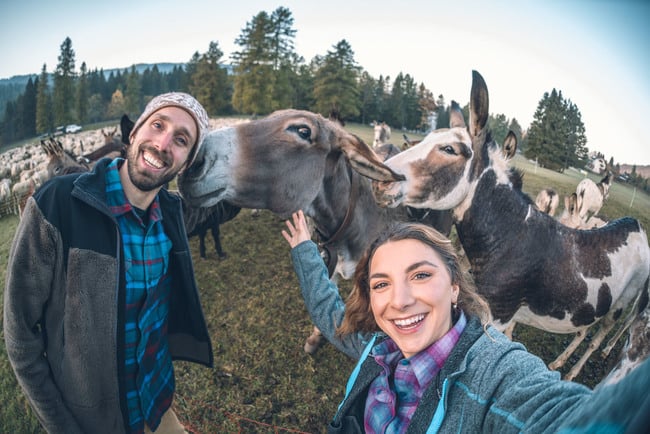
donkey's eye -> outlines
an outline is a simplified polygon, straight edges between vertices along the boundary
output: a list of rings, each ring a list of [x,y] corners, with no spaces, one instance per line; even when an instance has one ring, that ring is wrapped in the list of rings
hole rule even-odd
[[[301,139],[311,142],[311,130],[308,126],[304,125],[296,125],[298,126],[293,126],[289,127],[290,130],[296,132]]]
[[[311,132],[310,128],[306,127],[300,127],[297,132],[300,137],[306,140],[309,140],[311,137]]]
[[[454,148],[450,145],[447,145],[442,147],[442,151],[450,155],[455,155],[456,153]]]

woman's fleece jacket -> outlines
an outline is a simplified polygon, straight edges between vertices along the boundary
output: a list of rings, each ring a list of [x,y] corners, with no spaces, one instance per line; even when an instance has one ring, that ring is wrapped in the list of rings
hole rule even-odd
[[[408,433],[513,433],[517,432],[532,433],[624,432],[631,422],[647,423],[649,406],[647,396],[650,386],[650,360],[630,374],[618,384],[599,388],[596,393],[581,384],[561,380],[558,372],[550,371],[542,360],[492,327],[485,330],[476,317],[470,317],[467,325],[458,342],[438,375],[425,392],[408,428]],[[329,280],[326,268],[315,244],[307,240],[292,249],[291,254],[304,300],[313,322],[331,343],[358,362],[349,379],[345,396],[328,428],[329,433],[347,433],[363,432],[365,403],[369,385],[381,370],[370,353],[370,348],[387,336],[382,334],[368,335],[357,334],[336,336],[336,327],[342,322],[345,306],[334,283]]]
[[[100,160],[92,172],[58,177],[45,184],[28,201],[17,230],[10,253],[4,297],[4,334],[8,355],[19,382],[43,426],[51,433],[125,433],[127,409],[123,386],[125,277],[121,236],[116,222],[105,203],[105,171],[110,159]],[[213,362],[211,344],[200,303],[179,198],[161,189],[159,196],[165,232],[173,244],[169,259],[168,272],[172,278],[168,325],[168,345],[173,358],[200,363],[211,367]]]

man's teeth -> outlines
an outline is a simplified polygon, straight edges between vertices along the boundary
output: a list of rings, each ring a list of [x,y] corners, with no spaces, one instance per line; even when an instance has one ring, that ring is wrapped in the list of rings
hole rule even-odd
[[[412,317],[404,319],[394,320],[395,325],[399,327],[407,327],[417,323],[423,320],[424,318],[424,314],[419,314]]]
[[[164,164],[161,160],[157,159],[152,155],[146,152],[143,155],[144,160],[149,164],[159,169],[163,167],[165,165]]]

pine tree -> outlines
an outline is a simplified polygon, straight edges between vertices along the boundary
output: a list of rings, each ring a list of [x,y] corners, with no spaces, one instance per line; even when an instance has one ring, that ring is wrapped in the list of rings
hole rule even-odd
[[[449,108],[446,104],[444,96],[441,93],[436,100],[437,111],[436,109],[436,121],[435,126],[432,126],[433,129],[447,128],[450,126],[449,123],[450,117]]]
[[[36,136],[36,113],[37,95],[38,77],[35,82],[30,77],[26,86],[23,100],[22,101],[22,125],[21,138],[32,137]]]
[[[314,110],[326,116],[333,112],[337,113],[342,119],[355,117],[359,115],[361,105],[360,94],[357,81],[361,68],[356,64],[351,46],[346,40],[342,40],[334,46],[334,51],[329,51],[323,60],[322,66],[316,71],[314,79]]]
[[[406,116],[405,103],[404,99],[406,88],[405,77],[401,71],[396,77],[392,85],[389,100],[389,106],[391,107],[391,111],[388,116],[385,117],[385,121],[390,125],[401,128],[405,128]]]
[[[58,64],[54,74],[54,84],[53,107],[54,120],[57,125],[65,125],[71,123],[76,115],[73,109],[73,104],[75,100],[74,88],[75,68],[75,53],[72,47],[72,40],[67,36],[60,48],[61,52],[58,58]]]
[[[264,114],[269,113],[272,109],[273,79],[273,49],[270,36],[273,30],[273,22],[267,13],[263,11],[253,17],[252,21],[247,23],[241,34],[235,41],[243,49],[232,54],[235,76],[233,99],[233,106],[241,113]]]
[[[53,122],[51,106],[51,99],[48,87],[48,75],[46,65],[44,63],[38,81],[37,92],[36,115],[36,132],[39,134],[47,133],[53,129]]]
[[[376,98],[376,94],[377,80],[372,77],[367,71],[362,71],[359,80],[359,86],[361,106],[360,111],[360,122],[365,125],[379,118],[378,102]]]
[[[88,121],[88,106],[90,94],[87,67],[85,62],[83,62],[80,68],[80,72],[77,85],[76,110],[78,117],[79,123],[83,124]]]
[[[429,131],[431,128],[431,117],[437,108],[433,94],[430,90],[425,87],[423,83],[419,85],[418,94],[418,104],[420,116],[420,120],[416,128],[422,131]]]
[[[4,112],[5,114],[3,121],[0,124],[0,144],[10,143],[16,139],[18,126],[17,123],[17,104],[18,100],[13,101],[7,101]]]
[[[571,166],[583,167],[587,157],[588,151],[586,144],[585,132],[578,108],[571,101],[563,99],[562,92],[553,89],[549,95],[547,91],[539,103],[525,141],[525,157],[532,159],[536,159],[541,166],[554,170],[561,171]]]
[[[404,109],[404,128],[411,130],[416,129],[420,122],[421,118],[421,113],[419,107],[418,85],[410,74],[405,75],[403,99]]]
[[[190,79],[189,90],[204,107],[210,115],[224,114],[229,111],[229,104],[231,93],[227,71],[220,64],[223,53],[219,47],[218,42],[210,42],[208,51],[200,57],[193,68],[194,72]]]
[[[385,76],[380,75],[377,81],[377,85],[375,91],[375,97],[377,108],[377,115],[373,120],[381,121],[385,121],[391,117],[391,109],[389,101],[389,97],[390,95],[389,90],[390,76]]]
[[[294,99],[291,105],[296,109],[309,110],[313,105],[313,92],[314,84],[313,75],[310,66],[305,64],[301,61],[296,70],[296,76],[293,83],[294,93],[293,95]]]
[[[124,107],[126,113],[139,114],[143,108],[143,99],[140,78],[134,64],[129,73],[125,73],[126,85],[124,95]]]

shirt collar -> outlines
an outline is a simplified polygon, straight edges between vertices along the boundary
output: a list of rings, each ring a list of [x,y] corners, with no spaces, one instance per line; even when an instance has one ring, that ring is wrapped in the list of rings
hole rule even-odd
[[[377,362],[390,367],[392,372],[398,363],[409,363],[411,366],[419,384],[423,386],[429,383],[442,367],[459,339],[467,323],[466,315],[461,311],[458,319],[451,329],[437,341],[432,344],[424,350],[406,359],[395,343],[390,337],[380,343],[372,350],[372,354]]]
[[[115,158],[107,167],[105,178],[106,180],[106,196],[107,204],[112,214],[116,217],[122,216],[128,213],[136,214],[131,204],[126,197],[119,175],[119,169],[126,160],[122,158]],[[153,223],[162,220],[162,213],[160,208],[159,198],[157,194],[149,209],[149,215],[148,222]]]

